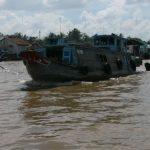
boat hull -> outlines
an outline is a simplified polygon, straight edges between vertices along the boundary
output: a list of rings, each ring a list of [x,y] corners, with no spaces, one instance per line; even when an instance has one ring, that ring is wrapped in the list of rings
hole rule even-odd
[[[47,64],[37,63],[33,63],[31,64],[27,62],[25,62],[26,67],[29,74],[33,80],[38,81],[60,82],[73,81],[95,81],[108,79],[112,77],[126,76],[135,73],[135,71],[126,68],[122,70],[113,70],[113,68],[111,73],[105,72],[106,71],[102,68],[95,70],[89,70],[85,72],[82,70],[86,68],[74,67],[68,66],[52,63]]]
[[[46,57],[41,56],[35,51],[26,51],[21,54],[21,56],[23,60],[29,74],[32,78],[33,80],[38,81],[62,82],[75,80],[76,81],[95,81],[108,79],[112,77],[116,77],[129,75],[135,73],[136,71],[136,64],[126,52],[117,51],[115,52],[108,49],[101,49],[93,47],[67,46],[62,48],[58,47],[52,47],[47,54]]]

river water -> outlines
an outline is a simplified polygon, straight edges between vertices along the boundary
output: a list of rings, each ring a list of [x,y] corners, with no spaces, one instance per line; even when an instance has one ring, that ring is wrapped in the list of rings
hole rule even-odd
[[[91,83],[93,82],[70,83],[46,87],[41,84],[34,84],[28,75],[22,61],[16,62],[1,62],[0,65],[4,67],[4,69],[0,68],[0,150],[150,150],[150,72],[141,72],[135,75],[102,81]]]

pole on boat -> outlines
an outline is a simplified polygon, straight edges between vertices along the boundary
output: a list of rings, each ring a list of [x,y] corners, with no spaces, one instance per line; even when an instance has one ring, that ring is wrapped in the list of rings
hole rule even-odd
[[[59,17],[59,21],[60,27],[60,36],[61,34],[61,23],[62,19],[63,18]]]
[[[39,39],[41,39],[41,31],[39,29]]]

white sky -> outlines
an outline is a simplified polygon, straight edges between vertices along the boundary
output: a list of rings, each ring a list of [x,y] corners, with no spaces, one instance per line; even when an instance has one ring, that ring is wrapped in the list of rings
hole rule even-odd
[[[84,32],[90,35],[98,34],[123,33],[125,37],[129,36],[142,38],[144,40],[150,40],[150,0],[0,0],[0,32],[7,34],[12,34],[18,32],[32,36],[38,36],[39,30],[41,31],[42,36],[46,36],[51,32],[55,33],[59,33],[60,29],[60,21],[61,23],[61,31],[65,33],[74,28],[78,28],[82,32]]]

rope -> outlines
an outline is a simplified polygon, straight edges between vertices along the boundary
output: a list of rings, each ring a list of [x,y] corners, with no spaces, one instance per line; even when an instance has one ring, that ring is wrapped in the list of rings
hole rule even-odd
[[[1,68],[5,70],[7,69],[2,66],[0,66],[0,68]]]

